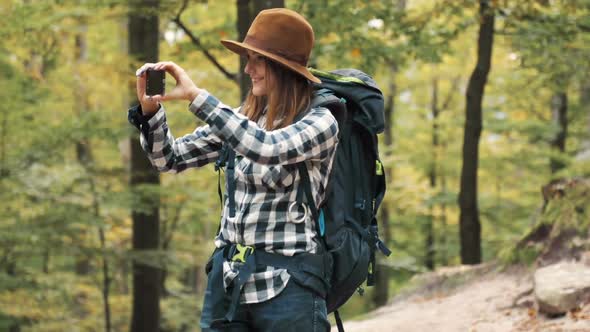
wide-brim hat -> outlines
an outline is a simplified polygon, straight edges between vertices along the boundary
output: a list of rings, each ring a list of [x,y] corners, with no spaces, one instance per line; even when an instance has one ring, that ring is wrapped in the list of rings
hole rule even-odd
[[[220,40],[225,47],[234,52],[241,55],[245,55],[248,50],[258,53],[276,62],[301,75],[311,81],[317,83],[322,82],[307,69],[307,64],[314,42],[314,33],[311,25],[307,22],[303,16],[291,10],[282,8],[262,10],[255,18],[251,25],[243,42],[239,42],[230,40]]]

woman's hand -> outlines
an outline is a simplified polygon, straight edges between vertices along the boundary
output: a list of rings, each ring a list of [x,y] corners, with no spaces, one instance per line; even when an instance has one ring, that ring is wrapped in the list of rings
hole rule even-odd
[[[200,90],[189,77],[185,70],[173,62],[166,61],[155,63],[156,64],[148,63],[144,64],[137,72],[138,79],[137,82],[137,88],[138,98],[144,110],[144,114],[153,110],[153,113],[159,109],[158,103],[162,101],[175,100],[186,100],[190,102],[200,93]],[[176,86],[169,91],[166,91],[164,95],[147,96],[145,93],[146,87],[146,75],[147,69],[160,70],[164,70],[170,74],[176,81]]]
[[[136,84],[136,89],[137,97],[139,101],[144,115],[149,115],[155,113],[159,109],[159,105],[157,101],[151,96],[146,95],[146,70],[156,64],[150,63],[146,63],[140,68],[136,72],[137,79]]]

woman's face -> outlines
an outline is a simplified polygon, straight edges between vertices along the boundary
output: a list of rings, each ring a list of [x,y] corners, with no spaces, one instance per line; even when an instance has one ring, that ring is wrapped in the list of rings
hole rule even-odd
[[[244,72],[250,76],[252,83],[252,94],[259,97],[262,96],[266,96],[268,93],[268,89],[271,73],[267,73],[266,59],[261,55],[252,51],[248,50],[247,53],[247,63],[245,67]]]

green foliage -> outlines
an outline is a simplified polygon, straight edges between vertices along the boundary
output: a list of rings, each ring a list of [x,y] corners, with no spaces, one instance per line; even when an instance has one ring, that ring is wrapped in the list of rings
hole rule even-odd
[[[571,82],[584,77],[589,68],[585,56],[588,52],[588,34],[590,27],[588,17],[590,5],[587,1],[582,1],[575,4],[567,1],[558,1],[553,5],[542,5],[542,2],[515,2],[510,3],[502,10],[505,15],[505,29],[516,36],[511,39],[516,51],[520,52],[521,64],[524,68],[534,68],[548,81],[546,85],[556,89],[564,89]]]
[[[217,176],[210,166],[176,175],[162,174],[160,186],[128,187],[128,136],[138,134],[126,121],[126,109],[133,99],[134,69],[141,64],[125,55],[127,1],[30,1],[10,0],[0,3],[4,19],[0,31],[0,202],[0,331],[18,324],[23,331],[63,331],[75,326],[81,331],[103,330],[102,263],[107,260],[111,281],[109,302],[113,316],[113,331],[129,330],[131,261],[139,261],[167,270],[166,296],[162,301],[162,327],[169,331],[196,330],[205,280],[202,268],[211,251],[221,208],[216,194]],[[311,22],[317,35],[312,65],[323,68],[358,67],[373,75],[387,96],[394,96],[393,145],[380,147],[388,173],[388,191],[384,204],[390,208],[393,258],[384,261],[391,271],[390,288],[397,293],[412,275],[425,271],[425,226],[433,220],[435,262],[436,266],[459,264],[458,214],[457,201],[467,78],[474,65],[478,19],[475,1],[407,1],[405,9],[388,1],[291,1],[286,6],[300,10]],[[549,158],[560,158],[568,166],[555,176],[590,175],[590,166],[573,158],[587,138],[588,107],[581,102],[580,87],[588,74],[588,14],[590,1],[552,1],[549,7],[540,6],[538,1],[495,1],[499,24],[494,49],[492,70],[486,90],[479,170],[479,199],[484,259],[509,255],[508,260],[531,262],[541,249],[535,246],[516,251],[501,251],[525,234],[541,205],[540,187],[551,179]],[[240,105],[238,86],[224,77],[171,21],[179,11],[183,1],[163,1],[159,10],[161,29],[160,58],[180,63],[195,81],[231,106]],[[238,70],[238,57],[220,47],[219,38],[237,38],[235,1],[190,1],[180,18],[219,62],[232,73]],[[161,250],[131,252],[130,208],[149,209],[156,199],[161,205]],[[558,129],[551,124],[550,97],[557,87],[568,93],[571,112],[566,152],[556,154],[547,147]],[[567,220],[583,229],[590,228],[586,198],[550,204],[541,222]],[[166,103],[170,129],[177,138],[201,125],[182,103]],[[347,319],[372,308],[370,288],[364,297],[356,296],[342,310]],[[86,56],[81,58],[75,42],[77,36],[86,39]],[[432,114],[433,92],[436,83],[439,113],[435,119]],[[89,151],[91,158],[85,161],[80,150]],[[101,231],[105,234],[104,246],[98,237]],[[433,133],[437,133],[438,145],[433,145]],[[436,174],[436,185],[432,186],[430,176]]]
[[[317,58],[316,62],[324,67],[324,57],[327,63],[334,64],[338,67],[357,67],[374,74],[380,66],[394,64],[401,67],[408,61],[417,59],[429,62],[441,62],[443,54],[450,53],[449,42],[472,23],[473,19],[461,15],[464,10],[469,10],[469,2],[451,6],[440,4],[429,6],[420,3],[414,7],[408,9],[390,2],[378,1],[361,1],[340,0],[336,1],[296,1],[292,6],[299,9],[310,21],[318,38],[314,53]]]

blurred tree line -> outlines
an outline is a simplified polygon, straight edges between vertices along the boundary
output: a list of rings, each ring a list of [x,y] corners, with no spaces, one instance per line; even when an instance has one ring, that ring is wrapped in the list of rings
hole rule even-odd
[[[154,173],[139,148],[137,131],[127,123],[126,109],[135,103],[135,69],[145,62],[173,60],[185,68],[194,81],[230,105],[238,105],[248,86],[243,60],[222,48],[219,38],[242,39],[256,13],[265,8],[286,6],[302,13],[313,25],[317,37],[311,65],[325,70],[354,66],[374,76],[385,94],[387,127],[381,139],[381,154],[387,170],[388,190],[379,218],[382,235],[394,251],[393,257],[379,262],[378,285],[363,297],[357,296],[344,307],[345,319],[384,304],[413,274],[446,265],[473,264],[496,258],[498,252],[533,226],[542,205],[540,187],[554,178],[584,176],[590,174],[590,99],[589,62],[590,0],[543,0],[363,0],[238,0],[234,1],[180,0],[1,0],[0,11],[5,19],[0,28],[0,279],[0,330],[15,331],[197,331],[205,278],[203,267],[211,251],[221,209],[216,192],[217,176],[212,166],[175,175]],[[168,103],[169,126],[177,137],[202,124],[180,103]]]

